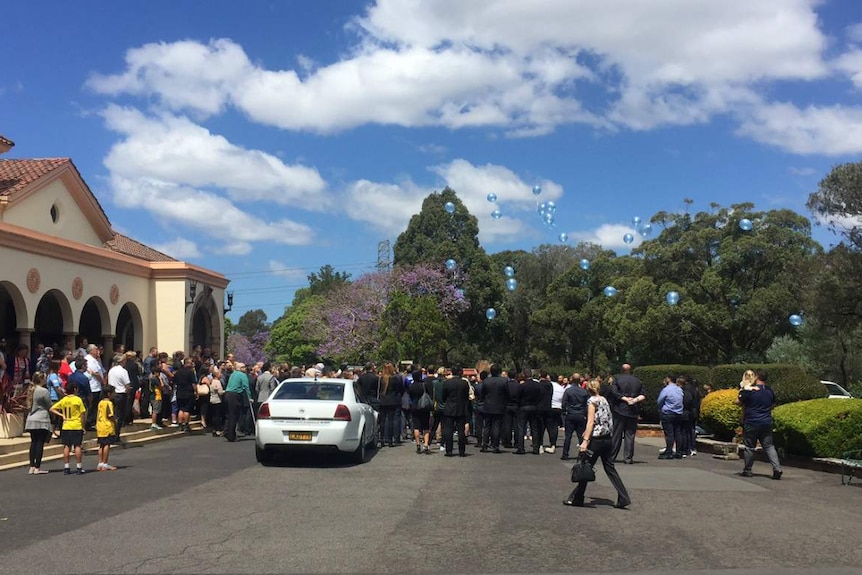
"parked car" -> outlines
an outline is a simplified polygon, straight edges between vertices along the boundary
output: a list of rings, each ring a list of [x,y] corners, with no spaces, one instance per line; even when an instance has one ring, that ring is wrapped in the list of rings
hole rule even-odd
[[[828,398],[833,399],[849,399],[854,397],[848,391],[838,384],[834,382],[821,380],[821,382],[825,387],[828,394]]]
[[[306,378],[285,379],[277,386],[267,401],[262,404],[257,414],[255,448],[257,461],[265,465],[271,463],[276,452],[328,452],[347,453],[357,464],[367,461],[369,449],[373,449],[376,442],[378,414],[369,404],[358,385],[351,380]]]

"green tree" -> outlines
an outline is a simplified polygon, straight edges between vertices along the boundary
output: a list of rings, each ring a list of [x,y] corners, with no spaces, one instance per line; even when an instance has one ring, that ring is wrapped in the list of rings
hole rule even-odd
[[[857,249],[862,249],[862,227],[859,222],[862,217],[862,162],[840,164],[834,167],[830,173],[819,183],[818,191],[810,195],[807,205],[810,210],[821,219],[826,221],[828,227],[833,231],[845,237]]]
[[[318,273],[312,273],[307,276],[309,283],[309,293],[312,295],[325,295],[334,291],[340,287],[350,283],[350,274],[346,272],[336,272],[332,265],[326,264],[320,268]]]
[[[286,309],[284,314],[272,325],[269,342],[265,345],[265,351],[279,362],[286,362],[309,365],[318,361],[317,349],[324,336],[323,326],[319,320],[327,303],[326,298],[322,296],[302,296],[299,303],[295,303]]]
[[[261,309],[254,309],[246,312],[240,317],[236,327],[236,332],[248,338],[250,338],[258,333],[269,330],[269,326],[267,322],[267,314]]]

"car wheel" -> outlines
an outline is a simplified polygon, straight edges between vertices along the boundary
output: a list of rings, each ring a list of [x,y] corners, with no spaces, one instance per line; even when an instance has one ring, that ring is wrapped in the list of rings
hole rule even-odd
[[[368,452],[367,454],[368,445],[365,440],[366,429],[363,429],[362,437],[361,435],[360,439],[359,444],[357,448],[351,455],[351,459],[354,463],[361,464],[365,463],[367,460]]]
[[[255,446],[255,450],[256,460],[263,465],[267,466],[271,464],[273,460],[273,456],[271,452],[265,448],[262,448],[258,446]]]

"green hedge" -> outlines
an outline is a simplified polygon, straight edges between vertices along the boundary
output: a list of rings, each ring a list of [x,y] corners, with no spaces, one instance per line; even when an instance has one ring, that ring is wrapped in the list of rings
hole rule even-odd
[[[827,399],[823,398],[777,406],[773,412],[776,446],[784,449],[787,453],[804,456],[825,457],[841,457],[844,452],[862,448],[862,399]]]
[[[701,366],[673,364],[663,365],[640,366],[634,369],[633,374],[638,377],[644,386],[646,399],[641,405],[641,417],[643,422],[650,423],[659,422],[659,413],[657,405],[657,398],[664,385],[664,378],[668,375],[685,375],[691,377],[699,387],[710,382],[710,368]]]
[[[724,389],[711,392],[703,398],[701,405],[700,420],[701,425],[711,432],[715,439],[722,441],[730,441],[737,435],[737,428],[741,428],[742,416],[742,408],[734,403],[739,395],[737,389]]]
[[[732,364],[712,367],[712,385],[714,389],[738,388],[743,372],[747,369],[751,369],[756,372],[764,368],[768,373],[768,384],[774,392],[776,397],[776,404],[781,405],[801,401],[825,397],[826,393],[825,389],[816,376],[809,375],[804,369],[797,365],[781,364]]]

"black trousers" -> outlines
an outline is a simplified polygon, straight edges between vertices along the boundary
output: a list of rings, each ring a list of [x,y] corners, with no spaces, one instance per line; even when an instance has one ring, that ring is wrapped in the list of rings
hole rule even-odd
[[[514,437],[517,426],[518,410],[518,406],[508,405],[503,417],[502,432],[502,443],[504,447],[510,448],[516,445]]]
[[[127,388],[127,401],[124,414],[123,415],[124,425],[131,425],[134,421],[133,405],[139,386],[135,385],[132,385]]]
[[[236,430],[242,404],[242,399],[239,393],[233,392],[226,392],[223,397],[227,412],[227,421],[225,426],[224,437],[230,441],[235,441],[237,437]]]
[[[525,452],[525,439],[526,429],[528,423],[531,429],[532,439],[532,449],[534,453],[538,453],[541,445],[540,422],[535,406],[519,407],[515,440],[516,444],[517,452]]]
[[[586,426],[586,416],[582,413],[573,412],[566,415],[564,424],[565,430],[563,449],[563,457],[569,457],[572,438],[575,433],[578,446],[582,441],[583,434]]]
[[[444,415],[442,424],[443,426],[443,437],[446,454],[453,454],[454,432],[458,430],[458,446],[459,454],[462,455],[466,453],[467,437],[466,438],[465,427],[468,420],[462,416],[448,416]]]
[[[98,405],[105,394],[101,391],[98,392],[91,392],[90,397],[90,403],[87,407],[86,422],[86,428],[94,428],[98,412]]]
[[[616,460],[624,441],[624,461],[629,462],[633,460],[636,431],[637,431],[637,418],[624,416],[614,413],[613,418],[614,427],[613,432],[613,459]]]
[[[485,416],[484,412],[477,408],[473,413],[473,424],[471,427],[472,435],[477,438],[478,443],[482,444],[484,425]]]
[[[665,436],[665,455],[673,454],[675,448],[676,453],[682,455],[688,455],[687,448],[689,431],[683,427],[687,424],[688,418],[674,413],[661,413],[661,420],[662,429]]]
[[[210,431],[222,431],[224,426],[224,409],[225,405],[224,401],[219,403],[208,403],[206,422]]]
[[[490,447],[496,450],[499,449],[501,432],[504,418],[504,414],[486,414],[483,415],[483,426],[481,434],[481,446],[484,448]]]
[[[51,431],[43,429],[29,430],[31,441],[29,452],[30,467],[40,468],[42,460],[45,445],[49,440],[51,435]]]
[[[595,437],[591,439],[588,449],[593,452],[589,459],[590,463],[594,465],[599,458],[601,458],[604,470],[614,488],[617,490],[617,505],[627,505],[631,502],[626,489],[618,473],[615,468],[613,460],[613,444],[612,437],[607,437]],[[585,493],[588,482],[580,482],[574,490],[569,495],[568,499],[577,503],[584,503]]]
[[[551,411],[545,412],[543,420],[545,430],[548,434],[550,446],[556,446],[557,440],[558,440],[559,430],[562,420],[562,409],[551,409]]]
[[[115,393],[114,395],[113,402],[114,412],[116,420],[115,436],[118,440],[120,437],[120,429],[126,425],[124,416],[120,414],[125,414],[128,401],[128,393]]]

